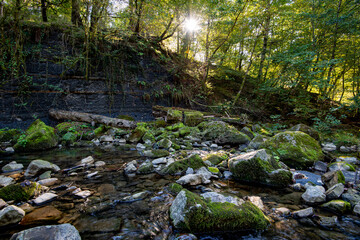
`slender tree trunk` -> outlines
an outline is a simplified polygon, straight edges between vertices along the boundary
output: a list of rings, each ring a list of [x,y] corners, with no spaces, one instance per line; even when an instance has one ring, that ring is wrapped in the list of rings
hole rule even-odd
[[[4,7],[3,0],[1,0],[0,3],[0,18],[3,18],[4,15],[3,10]]]
[[[136,1],[136,15],[137,17],[135,26],[134,31],[134,33],[139,34],[140,32],[140,27],[141,19],[142,15],[143,7],[144,0],[140,0],[140,3],[138,7],[137,4],[138,6],[138,1]]]
[[[45,0],[41,0],[41,7],[42,21],[44,22],[48,22],[47,13],[47,1]]]
[[[266,17],[265,19],[263,33],[263,44],[261,53],[260,58],[259,70],[258,75],[258,80],[262,80],[263,73],[263,69],[264,63],[266,57],[268,42],[270,30],[270,25],[271,17],[270,10],[271,4],[269,0],[265,10]]]
[[[80,5],[79,0],[72,0],[71,3],[72,3],[71,20],[72,24],[76,26],[82,27],[83,26],[81,17],[80,12]]]

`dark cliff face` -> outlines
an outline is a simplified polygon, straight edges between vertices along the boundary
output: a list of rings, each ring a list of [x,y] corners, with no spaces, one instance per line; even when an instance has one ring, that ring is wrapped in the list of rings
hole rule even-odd
[[[121,114],[133,116],[137,120],[147,121],[152,119],[152,105],[159,105],[172,106],[171,92],[173,77],[159,62],[155,60],[153,54],[130,47],[119,43],[106,45],[102,43],[101,49],[89,53],[89,76],[87,80],[85,76],[84,58],[86,50],[79,40],[75,45],[73,39],[60,31],[48,31],[39,38],[36,32],[23,47],[30,53],[26,58],[26,79],[16,80],[11,79],[0,85],[0,128],[8,127],[15,128],[26,128],[35,118],[39,118],[48,124],[54,124],[53,120],[48,117],[48,110],[52,108],[73,111],[78,111],[115,117]]]

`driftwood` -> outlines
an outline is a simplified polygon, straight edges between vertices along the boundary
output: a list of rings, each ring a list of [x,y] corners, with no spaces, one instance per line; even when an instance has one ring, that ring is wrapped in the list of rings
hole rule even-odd
[[[113,118],[100,115],[85,113],[72,111],[68,111],[51,109],[50,108],[49,113],[51,117],[57,120],[70,120],[74,121],[85,122],[93,124],[95,123],[102,124],[109,126],[121,128],[134,128],[136,127],[136,123],[134,121],[130,121],[122,119]]]

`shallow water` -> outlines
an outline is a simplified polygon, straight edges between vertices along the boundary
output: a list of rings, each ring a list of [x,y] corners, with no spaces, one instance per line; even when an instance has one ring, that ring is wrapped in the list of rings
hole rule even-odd
[[[123,173],[124,164],[135,159],[140,163],[145,160],[136,150],[126,151],[112,146],[104,148],[60,149],[36,153],[16,155],[1,158],[2,162],[0,167],[13,160],[23,163],[26,168],[30,161],[36,159],[48,160],[56,164],[62,169],[73,167],[79,161],[88,156],[93,156],[96,161],[103,160],[106,164],[102,169],[86,169],[79,171],[76,176],[70,176],[62,172],[53,175],[61,180],[60,185],[74,186],[93,191],[93,195],[86,200],[73,198],[62,191],[57,191],[60,198],[46,205],[54,206],[63,212],[60,223],[70,222],[78,229],[83,239],[160,239],[173,238],[177,232],[172,227],[169,220],[168,210],[174,198],[165,190],[168,184],[175,181],[177,177],[167,176],[161,176],[157,174],[138,175],[128,178]],[[266,232],[260,233],[230,232],[230,233],[196,234],[198,238],[203,240],[250,239],[334,239],[360,239],[360,234],[358,230],[360,226],[360,219],[352,215],[339,217],[339,224],[331,229],[321,228],[313,226],[313,222],[304,220],[300,221],[290,218],[282,217],[274,214],[273,208],[286,207],[293,211],[307,207],[300,201],[301,193],[295,192],[288,189],[278,190],[269,188],[245,185],[233,181],[221,180],[213,180],[213,182],[205,187],[214,191],[231,193],[240,197],[251,196],[261,196],[265,206],[265,213],[273,219],[270,227]],[[0,239],[9,239],[12,234],[35,225],[22,226],[17,225],[0,229]],[[127,196],[146,191],[141,199],[125,200]],[[86,178],[87,173],[99,171],[97,177],[90,179]],[[325,216],[333,216],[334,214],[316,209],[316,213]],[[204,188],[195,187],[191,191],[200,193]],[[36,225],[49,224],[49,222],[36,224]]]

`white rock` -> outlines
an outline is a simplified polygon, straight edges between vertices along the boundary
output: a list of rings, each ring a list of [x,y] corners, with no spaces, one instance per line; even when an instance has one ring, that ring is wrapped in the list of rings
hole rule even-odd
[[[319,186],[309,186],[306,190],[304,194],[302,194],[302,199],[306,202],[312,204],[317,203],[321,203],[326,201],[325,189],[323,187]]]
[[[57,183],[58,182],[58,178],[49,178],[47,179],[40,180],[36,183],[38,183],[43,186],[51,186]]]
[[[325,143],[321,144],[322,146],[322,150],[325,151],[329,152],[336,151],[336,145],[333,143]]]
[[[9,185],[15,183],[15,180],[13,178],[2,175],[0,175],[0,187],[4,187]]]
[[[0,198],[0,210],[8,204],[4,201],[4,200]]]
[[[33,177],[46,171],[58,172],[61,169],[56,165],[47,161],[41,160],[33,160],[29,165],[24,175],[26,177]]]
[[[13,224],[20,222],[25,215],[25,212],[20,208],[13,205],[9,205],[11,206],[6,207],[1,210],[0,211],[0,227],[8,225]]]
[[[5,148],[5,152],[11,154],[13,154],[15,152],[14,148],[10,147],[6,147],[8,148]]]
[[[153,160],[152,163],[155,165],[162,164],[166,164],[167,163],[167,159],[164,157],[160,158],[158,158]]]
[[[312,207],[311,207],[309,208],[308,208],[300,210],[293,212],[293,216],[297,218],[301,218],[310,217],[314,214],[314,211]]]
[[[336,199],[340,197],[344,191],[344,185],[341,183],[339,183],[335,185],[328,189],[325,193],[325,194],[327,198],[327,200],[331,200]]]
[[[87,178],[89,178],[89,179],[97,175],[98,173],[98,171],[95,172],[87,174]]]
[[[125,144],[126,143],[126,139],[120,139],[117,141],[121,144]]]
[[[207,192],[200,195],[206,199],[210,199],[211,202],[218,202],[223,203],[225,202],[232,203],[238,206],[241,206],[245,201],[235,196],[225,196],[225,195],[214,192]]]
[[[358,204],[356,204],[353,209],[353,212],[358,215],[360,215],[360,203]]]
[[[102,167],[106,165],[107,164],[103,161],[96,161],[94,165],[95,165],[96,168]]]
[[[147,149],[146,148],[146,146],[142,145],[144,144],[139,143],[136,145],[136,149],[141,150]]]
[[[57,195],[53,193],[45,193],[41,195],[34,200],[34,202],[36,205],[40,205],[55,199],[56,197],[57,199]]]
[[[101,136],[99,140],[101,141],[99,142],[113,142],[114,141],[113,137],[108,135],[103,135],[105,136]]]
[[[174,227],[179,226],[184,223],[184,217],[187,210],[186,208],[187,200],[186,193],[183,189],[176,197],[172,204],[170,208],[170,216],[173,221]]]
[[[132,173],[136,172],[137,168],[136,166],[137,164],[136,160],[134,160],[126,164],[125,168],[124,169],[125,173]]]
[[[287,216],[291,214],[289,213],[291,213],[289,209],[284,207],[279,207],[281,208],[276,208],[275,211],[276,213],[283,216]]]
[[[341,146],[340,148],[340,152],[349,153],[349,152],[353,152],[353,149],[351,147]]]
[[[83,190],[85,191],[81,191],[75,194],[75,196],[82,198],[86,198],[90,196],[92,193],[88,190]]]
[[[230,179],[231,178],[233,174],[229,171],[224,171],[223,174],[225,179]]]
[[[195,173],[193,168],[188,167],[186,171],[185,175],[192,174],[194,174]]]
[[[262,202],[261,197],[257,196],[248,196],[247,199],[248,200],[260,209],[262,210],[266,209],[264,207],[263,200]]]
[[[340,157],[335,160],[338,162],[345,162],[351,164],[358,164],[359,162],[357,158],[355,157]]]
[[[201,184],[205,181],[201,175],[197,174],[187,174],[176,181],[176,183],[183,185],[192,185],[192,186]]]
[[[80,161],[80,165],[89,165],[94,163],[94,158],[91,156],[89,156],[85,158]]]
[[[24,168],[23,164],[19,164],[15,161],[13,161],[9,163],[2,167],[2,171],[4,172],[8,172],[20,170]]]
[[[218,147],[218,145],[216,144],[211,144],[210,147],[211,148],[217,149]]]

